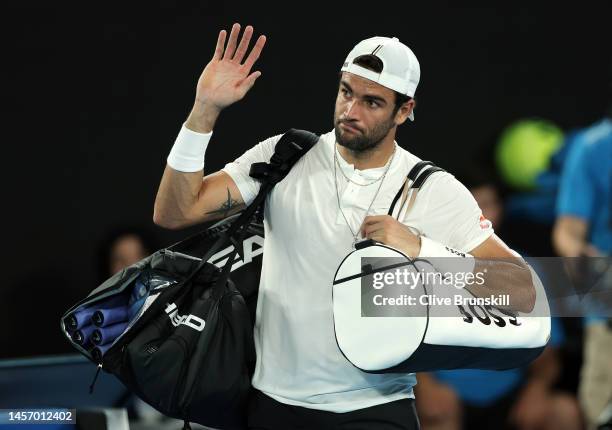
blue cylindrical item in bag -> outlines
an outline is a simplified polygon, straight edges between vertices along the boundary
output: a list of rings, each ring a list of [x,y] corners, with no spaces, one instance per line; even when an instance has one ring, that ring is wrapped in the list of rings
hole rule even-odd
[[[113,342],[118,336],[122,334],[129,324],[126,322],[121,323],[114,324],[104,327],[100,327],[93,331],[92,338],[93,343],[97,345],[105,345]]]
[[[101,362],[102,358],[107,351],[111,347],[112,343],[110,343],[103,345],[99,345],[94,348],[91,350],[91,354],[93,358],[96,362]]]
[[[91,323],[91,318],[95,310],[96,309],[90,308],[86,308],[72,313],[64,319],[64,323],[67,330],[72,331],[78,330],[87,325]]]
[[[80,329],[75,331],[72,335],[72,340],[76,343],[80,345],[86,345],[89,341],[92,334],[95,329],[95,325],[91,324],[84,326]]]
[[[128,317],[130,321],[136,316],[142,307],[147,297],[148,293],[148,289],[147,285],[143,283],[139,278],[135,283],[131,294],[129,300],[128,304],[129,308],[128,313]]]
[[[99,327],[105,327],[116,323],[128,321],[128,306],[118,306],[120,307],[108,308],[101,308],[96,310],[93,315],[92,318],[94,324]]]
[[[134,283],[134,286],[132,290],[128,304],[131,304],[136,301],[146,296],[148,291],[148,288],[146,284],[142,282],[140,278]]]

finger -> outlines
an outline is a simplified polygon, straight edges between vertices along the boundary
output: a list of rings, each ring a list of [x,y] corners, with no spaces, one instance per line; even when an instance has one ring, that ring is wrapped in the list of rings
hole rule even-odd
[[[225,60],[231,60],[234,54],[236,48],[238,35],[240,31],[240,24],[236,23],[232,27],[231,33],[230,34],[229,39],[223,58]]]
[[[390,215],[373,215],[371,216],[367,216],[364,220],[364,224],[369,224],[377,222],[381,222],[385,220]]]
[[[366,237],[369,230],[368,230],[370,226],[371,222],[369,225],[367,222],[367,216],[360,227],[360,229],[362,237]]]
[[[243,66],[248,70],[250,70],[259,57],[265,44],[267,39],[265,35],[261,35],[257,40],[251,51],[248,56]]]
[[[213,57],[214,60],[219,60],[222,58],[223,54],[226,37],[227,32],[225,30],[221,30],[218,36],[217,44],[215,50]]]
[[[369,236],[381,230],[384,230],[384,224],[380,222],[376,222],[378,223],[367,224],[369,225],[364,225],[363,229],[363,233],[364,237],[372,238]]]
[[[366,227],[367,226],[378,223],[384,223],[385,219],[388,215],[381,215],[377,216],[369,216],[365,217],[360,229],[362,230],[362,236],[364,233],[364,231]]]
[[[249,25],[244,30],[242,38],[234,56],[233,61],[240,63],[244,57],[246,53],[249,44],[253,33],[253,27]]]
[[[259,71],[255,71],[245,78],[240,85],[244,92],[242,93],[245,94],[250,90],[259,76],[261,76],[261,72]]]
[[[367,238],[375,241],[381,243],[385,243],[385,236],[382,231],[378,231],[378,232],[371,233],[371,234],[367,236]]]

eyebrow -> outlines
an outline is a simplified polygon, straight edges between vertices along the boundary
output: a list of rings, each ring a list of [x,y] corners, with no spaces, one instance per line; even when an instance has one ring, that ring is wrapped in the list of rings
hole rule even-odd
[[[365,95],[362,97],[366,100],[371,101],[375,101],[381,104],[382,105],[386,105],[387,101],[383,98],[379,96],[373,95]],[[341,85],[345,87],[348,91],[354,92],[350,85],[345,81],[341,79]]]

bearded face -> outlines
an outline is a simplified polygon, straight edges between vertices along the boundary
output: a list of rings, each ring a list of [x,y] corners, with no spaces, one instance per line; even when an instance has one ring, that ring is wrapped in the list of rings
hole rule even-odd
[[[396,115],[395,106],[395,95],[393,91],[374,82],[348,73],[344,73],[340,83],[335,106],[334,119],[334,125],[336,140],[338,144],[350,150],[354,153],[363,153],[376,148],[397,125],[394,119]]]
[[[334,125],[336,140],[338,144],[356,153],[369,151],[377,147],[388,134],[395,124],[392,118],[388,118],[375,124],[369,129],[364,129],[355,125],[352,125],[350,121],[339,119],[337,111],[334,118]]]

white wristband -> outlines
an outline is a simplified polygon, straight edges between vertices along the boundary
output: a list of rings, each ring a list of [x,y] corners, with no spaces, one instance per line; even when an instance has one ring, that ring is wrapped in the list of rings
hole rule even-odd
[[[475,265],[475,258],[470,254],[459,251],[439,243],[421,235],[421,247],[418,258],[428,259],[433,266],[441,273],[456,273],[460,272],[469,273],[473,272]]]
[[[201,133],[193,131],[183,125],[178,135],[167,159],[167,164],[175,170],[183,172],[196,172],[204,169],[204,157],[206,149],[212,135],[212,131],[208,133]]]

